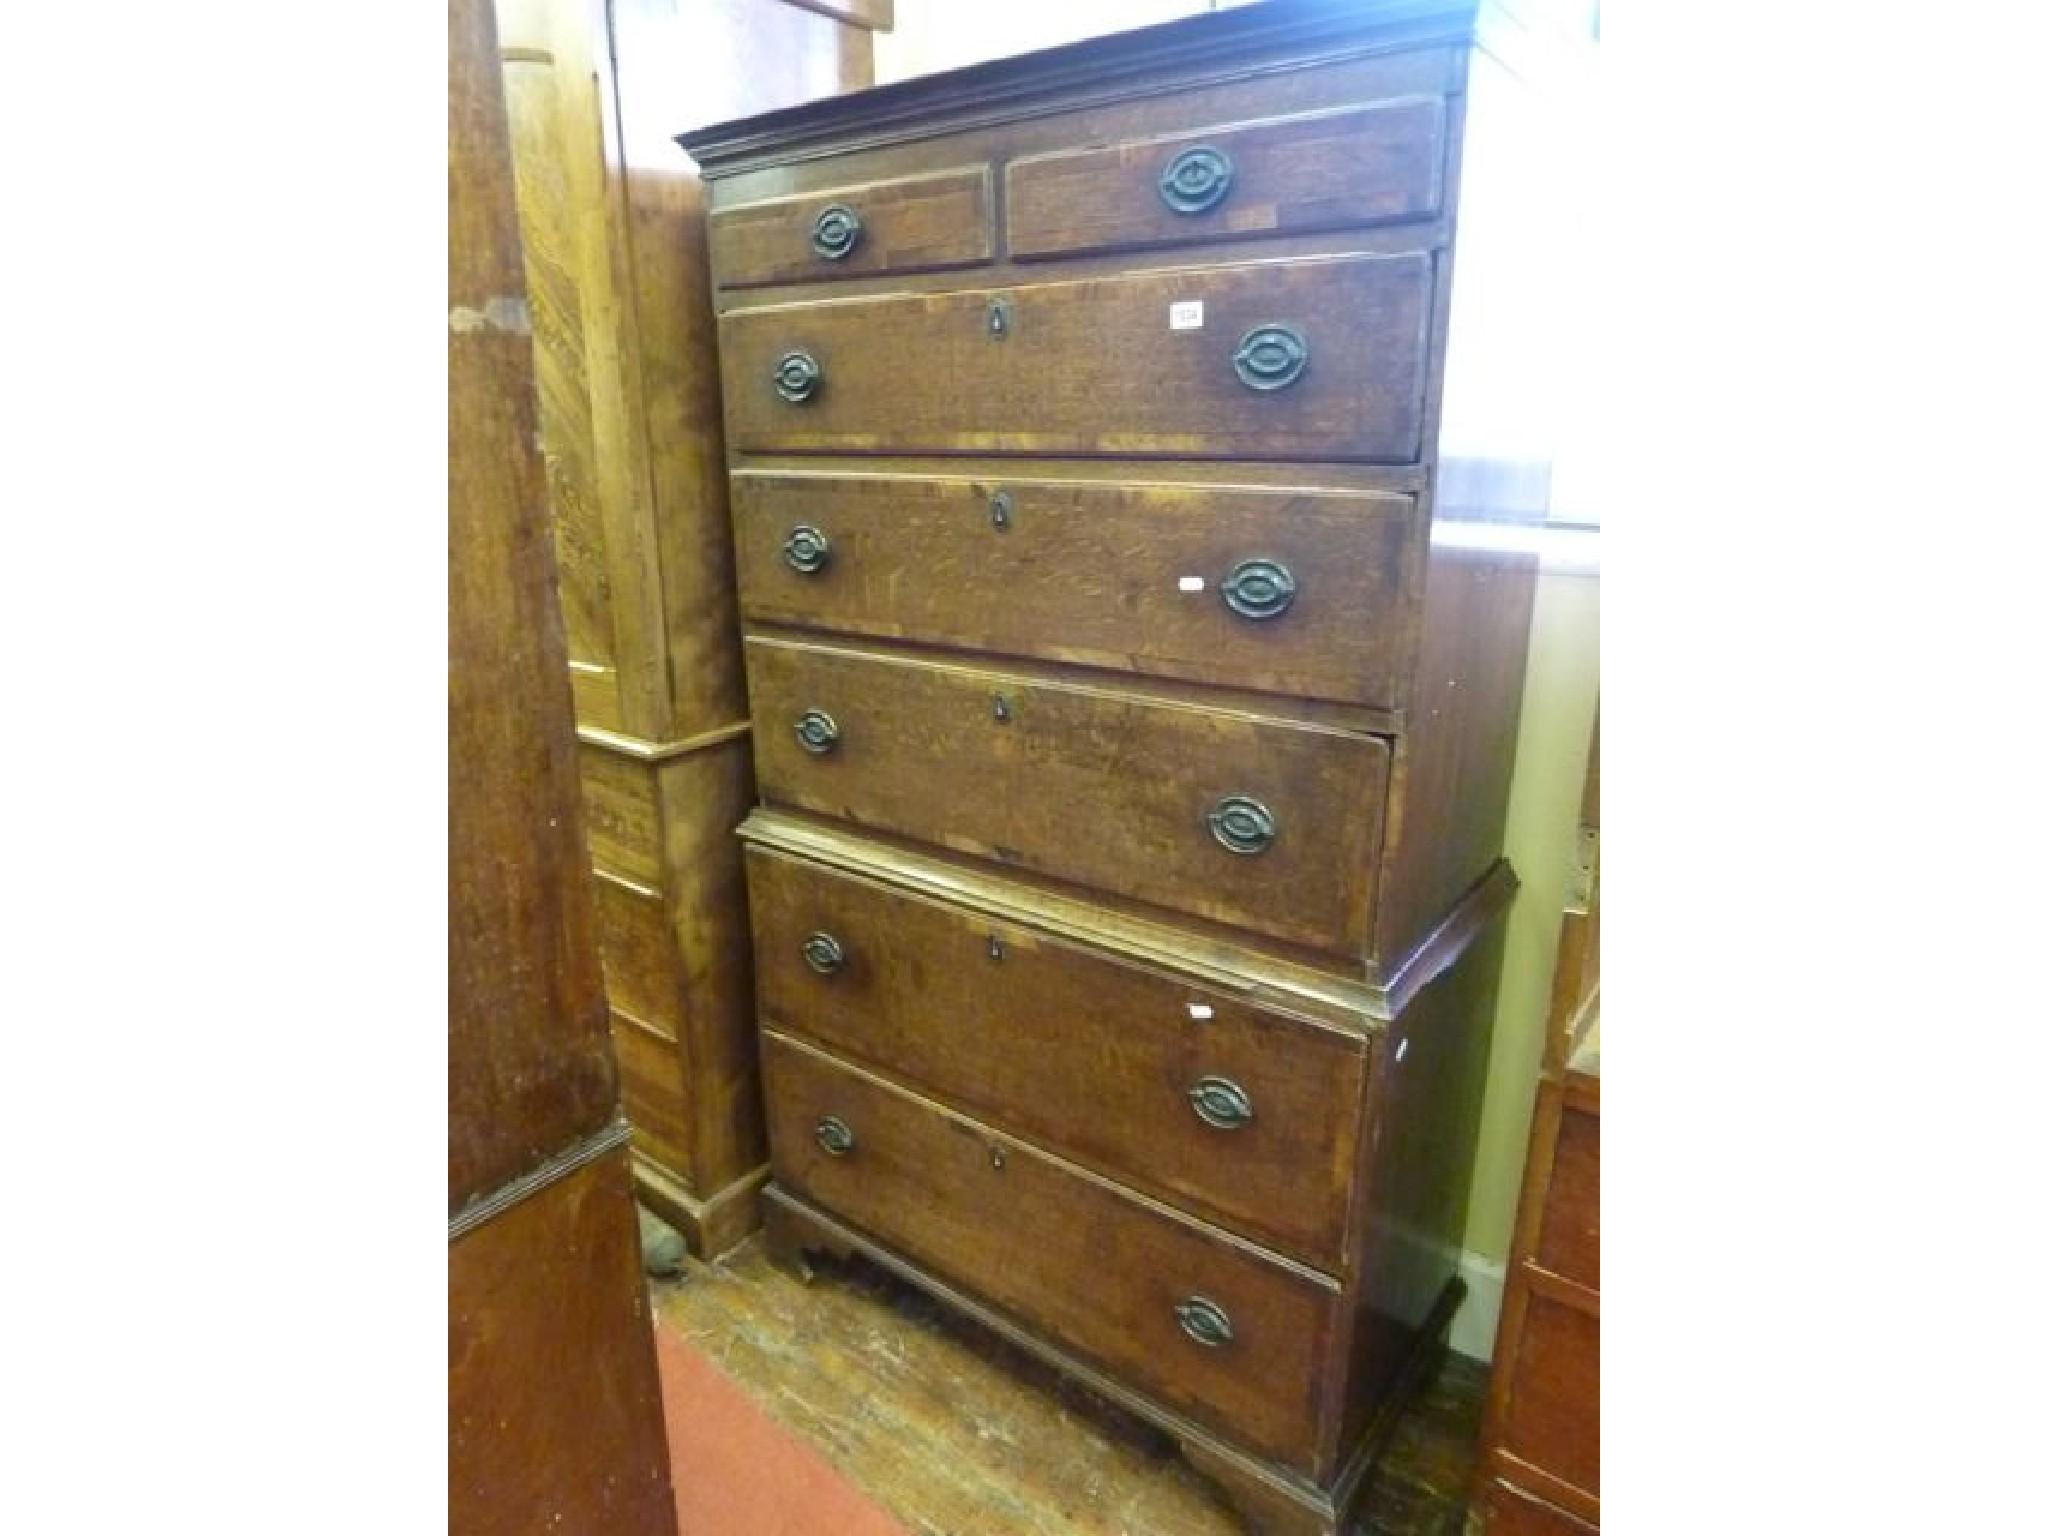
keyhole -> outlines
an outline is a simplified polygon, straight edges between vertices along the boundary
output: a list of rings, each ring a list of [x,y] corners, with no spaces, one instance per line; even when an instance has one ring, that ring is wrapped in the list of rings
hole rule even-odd
[[[1005,697],[999,693],[993,696],[992,703],[992,713],[995,720],[1000,723],[1008,723],[1011,719],[1011,711],[1009,703]]]
[[[987,953],[990,960],[999,962],[1005,957],[1005,949],[1000,937],[991,932],[987,939]]]
[[[1003,1149],[999,1146],[991,1145],[989,1149],[989,1155],[991,1167],[999,1171],[1005,1167],[1005,1155]]]

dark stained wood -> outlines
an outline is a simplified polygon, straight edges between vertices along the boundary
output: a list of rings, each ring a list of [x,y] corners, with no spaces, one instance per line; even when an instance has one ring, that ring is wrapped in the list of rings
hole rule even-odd
[[[1407,462],[1417,457],[1434,262],[1424,252],[1236,264],[1079,281],[1025,283],[957,292],[727,311],[720,323],[728,430],[738,451],[1063,453]],[[1290,325],[1307,341],[1308,367],[1293,384],[1269,392],[1247,387],[1233,370],[1232,355],[1254,327]],[[796,350],[813,356],[824,379],[814,398],[792,405],[773,386],[777,361]],[[1169,329],[1173,304],[1201,303],[1200,329]],[[1009,305],[1003,336],[990,332],[990,305]]]
[[[1442,972],[1408,1002],[1373,1046],[1365,1135],[1353,1189],[1359,1208],[1352,1265],[1357,1278],[1341,1341],[1349,1362],[1342,1393],[1332,1393],[1327,1421],[1334,1446],[1350,1445],[1369,1432],[1416,1355],[1447,1320],[1439,1311],[1453,1285],[1469,1207],[1470,1169],[1485,1095],[1494,1006],[1505,945],[1506,921],[1495,916]]]
[[[1451,443],[1466,514],[1493,516],[1486,488],[1541,489],[1543,465],[1485,437],[1514,390],[1443,431],[1486,368],[1447,364],[1454,261],[1467,331],[1524,335],[1484,269],[1463,285],[1467,221],[1512,255],[1484,199],[1463,199],[1473,9],[1421,0],[1286,1],[684,135],[709,172],[714,218],[752,210],[786,250],[828,200],[987,165],[996,175],[986,264],[891,270],[817,272],[739,252],[718,273],[724,400],[763,810],[750,819],[776,1177],[762,1194],[778,1254],[799,1268],[809,1247],[861,1255],[904,1276],[1173,1434],[1256,1524],[1329,1532],[1358,1499],[1452,1313],[1506,905],[1516,881],[1499,857],[1534,570],[1525,558],[1469,554],[1434,519]],[[1306,1405],[1187,1395],[1169,1352],[1117,1322],[1148,1261],[1095,1257],[1122,1229],[1097,1209],[1145,1212],[1305,1278],[1331,1297],[1314,1333],[1285,1340]],[[1182,1107],[1198,1052],[1227,1049],[1255,1102],[1287,1101],[1286,1132],[1241,1182]],[[884,1192],[813,1144],[821,1084],[891,1128]],[[1214,214],[1167,213],[1157,179],[1175,153],[1222,138],[1242,178]],[[1285,324],[1305,336],[1308,368],[1282,389],[1253,391],[1231,362],[1247,332]],[[1278,620],[1245,620],[1215,601],[1225,573],[1254,557],[1287,565],[1296,603]],[[1262,801],[1280,830],[1264,853],[1229,853],[1206,820],[1227,795]],[[1023,1211],[977,1158],[992,1144],[1032,1174]],[[775,389],[777,365],[801,350],[823,382],[800,400]],[[804,939],[829,927],[845,962],[829,977],[804,967]],[[796,729],[810,711],[831,720],[807,752]]]
[[[1598,928],[1598,743],[1596,722],[1582,810],[1582,837],[1591,834],[1585,903],[1565,913],[1546,1034],[1545,1064],[1538,1085],[1497,1340],[1482,1452],[1485,1503],[1502,1514],[1504,1530],[1577,1531],[1597,1528],[1599,1520],[1599,1005]]]
[[[1413,496],[1300,488],[1210,488],[1016,478],[862,477],[745,472],[733,478],[743,616],[750,620],[1026,656],[1398,708],[1414,643],[1421,521]],[[1249,561],[1277,561],[1297,582],[1291,605],[1276,617],[1251,619],[1229,608],[1222,588],[1233,570]],[[784,551],[797,527],[814,528],[829,545],[822,569],[802,571]],[[997,493],[1009,498],[1001,527],[990,510]]]
[[[1160,138],[1018,158],[1006,170],[1008,251],[1017,258],[1342,228],[1426,216],[1439,207],[1444,158],[1445,106],[1441,99],[1418,99],[1283,117],[1257,123],[1211,125]],[[1161,196],[1161,177],[1178,155],[1200,148],[1228,157],[1232,178],[1221,200],[1200,212],[1182,213]]]
[[[749,863],[762,1019],[953,1103],[997,1126],[1332,1272],[1343,1269],[1351,1169],[1363,1096],[1365,1057],[1361,1043],[1165,974],[1048,937],[1015,922],[991,920],[757,849]],[[1250,1122],[1222,1129],[1198,1117],[1187,1094],[1203,1077],[1224,1077],[1248,1095]],[[822,974],[802,957],[805,940],[819,931],[833,936],[845,956],[840,970]]]
[[[851,276],[925,271],[985,263],[993,257],[993,196],[989,167],[980,165],[724,208],[711,217],[711,251],[723,287],[736,288],[779,282],[827,281]],[[860,222],[856,241],[842,256],[825,256],[813,247],[813,231],[820,214],[833,207],[849,210]]]
[[[474,0],[451,0],[449,228],[449,928],[449,1205],[452,1212],[610,1121],[617,1097],[581,842],[564,637],[537,455],[533,370],[507,125],[489,10]]]
[[[1140,102],[1157,88],[1251,75],[1262,79],[1276,60],[1337,59],[1395,51],[1405,56],[1427,56],[1448,43],[1462,53],[1487,21],[1475,0],[1267,0],[1256,4],[1129,30],[891,84],[852,99],[828,100],[692,129],[677,138],[705,168],[723,174],[812,158],[821,152],[928,137],[940,127],[957,131],[1029,118],[1057,105]],[[1486,35],[1489,47],[1506,50],[1519,19],[1504,15],[1499,36]]]
[[[1432,548],[1428,564],[1422,637],[1411,686],[1410,728],[1397,747],[1384,857],[1383,895],[1377,910],[1373,950],[1382,955],[1402,954],[1493,865],[1502,848],[1523,691],[1526,644],[1537,568],[1533,556],[1438,547]]]
[[[1596,1291],[1599,1287],[1599,1116],[1566,1104],[1560,1116],[1549,1184],[1534,1255],[1536,1262],[1548,1271]]]
[[[748,643],[756,719],[756,768],[765,799],[838,817],[1340,953],[1362,951],[1389,756],[1383,739],[1274,716],[1259,718],[1151,701],[1136,691],[1081,687],[1020,671],[996,671],[754,637]],[[1220,801],[1249,796],[1270,810],[1277,834],[1261,853],[1235,853],[1215,837],[1206,818]],[[804,749],[794,728],[810,711],[823,711],[838,727],[838,744],[822,755]]]
[[[449,1530],[459,1536],[553,1536],[568,1531],[671,1536],[677,1528],[626,1150],[620,1145],[458,1238],[450,1246]]]
[[[1598,1388],[1599,1372],[1599,1322],[1596,1316],[1538,1294],[1528,1297],[1512,1371],[1501,1444],[1512,1455],[1588,1491],[1597,1491],[1599,1484]]]
[[[492,13],[484,0],[450,0],[449,21],[450,618],[449,995],[449,1529],[460,1536],[532,1536],[572,1530],[674,1536],[675,1515],[617,1096],[583,846],[566,649],[544,502],[508,127]]]
[[[1306,1467],[1312,1462],[1316,1399],[1322,1373],[1317,1347],[1338,1301],[1334,1284],[1086,1176],[1030,1147],[769,1031],[763,1036],[777,1185],[837,1212],[856,1227],[889,1231],[893,1247],[1144,1386],[1159,1399],[1247,1446]],[[1233,1338],[1213,1347],[1186,1336],[1174,1310],[1191,1297],[1207,1297],[1227,1313]],[[836,1116],[853,1131],[852,1150],[836,1157],[820,1148],[815,1129],[824,1116]]]

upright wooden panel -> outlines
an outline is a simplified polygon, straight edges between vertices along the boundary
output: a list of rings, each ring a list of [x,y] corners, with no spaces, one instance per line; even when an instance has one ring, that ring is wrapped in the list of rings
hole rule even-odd
[[[611,981],[642,1193],[702,1251],[732,1242],[753,1224],[751,1193],[764,1175],[765,1155],[748,1007],[747,935],[735,828],[752,794],[724,474],[701,183],[670,135],[691,111],[784,105],[867,81],[873,44],[864,28],[773,0],[498,0],[504,80],[512,103],[520,206],[540,349],[541,425],[569,627],[593,865],[604,879],[600,936]]]
[[[546,525],[536,435],[532,358],[508,143],[488,8],[473,0],[451,0],[449,486],[450,1209],[518,1175],[611,1119],[617,1096],[584,862],[563,628]]]
[[[676,1530],[665,1434],[625,1148],[621,1145],[454,1240],[450,1250],[450,1531],[458,1536],[558,1536],[565,1532],[602,1532],[609,1536],[666,1536]]]
[[[450,0],[450,575],[450,1293],[449,1462],[450,1530],[460,1536],[533,1536],[586,1529],[626,1536],[674,1536],[675,1523],[660,1402],[625,1167],[579,815],[570,696],[535,437],[534,376],[495,30],[486,0]]]

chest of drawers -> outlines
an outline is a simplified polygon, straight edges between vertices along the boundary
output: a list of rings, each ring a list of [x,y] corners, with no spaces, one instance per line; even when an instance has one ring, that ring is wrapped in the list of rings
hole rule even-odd
[[[1526,224],[1477,216],[1473,171],[1529,187],[1479,150],[1486,137],[1530,157],[1522,92],[1468,5],[1275,1],[682,134],[707,176],[737,568],[761,804],[744,824],[773,1179],[763,1198],[776,1253],[855,1252],[910,1278],[1169,1431],[1261,1529],[1334,1532],[1462,1291],[1455,1279],[1511,873],[1499,856],[1532,592],[1533,562],[1448,537],[1447,512],[1497,511],[1543,477],[1526,449],[1489,456],[1483,429],[1446,434],[1467,396],[1499,404],[1540,368],[1526,327],[1493,323],[1534,299],[1513,260],[1480,260],[1453,300],[1453,257],[1513,249]]]

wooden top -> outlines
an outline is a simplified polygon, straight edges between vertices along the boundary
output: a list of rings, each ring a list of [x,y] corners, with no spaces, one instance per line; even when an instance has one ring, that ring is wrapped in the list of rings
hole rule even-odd
[[[1194,16],[983,63],[690,130],[675,137],[710,177],[769,161],[785,161],[1024,117],[1115,96],[1142,94],[1155,82],[1170,79],[1176,88],[1251,72],[1280,59],[1329,58],[1435,44],[1468,43],[1520,24],[1488,0],[1266,0],[1260,4]]]

